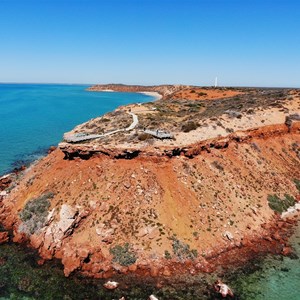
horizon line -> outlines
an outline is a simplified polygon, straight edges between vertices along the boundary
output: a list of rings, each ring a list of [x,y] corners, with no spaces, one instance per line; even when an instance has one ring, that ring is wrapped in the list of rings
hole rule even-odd
[[[63,82],[65,83],[49,82],[16,82],[12,81],[4,82],[0,81],[0,84],[26,84],[31,85],[29,84],[44,85],[116,85],[135,86],[133,85],[142,86],[146,86],[144,87],[151,86],[172,85],[179,85],[195,87],[202,87],[223,88],[231,88],[229,87],[236,88],[264,88],[268,89],[272,88],[285,89],[300,89],[300,85],[299,87],[293,86],[264,86],[232,85],[220,85],[216,87],[213,86],[215,85],[204,85],[182,84],[170,84],[172,83],[164,84],[135,84],[113,83],[69,83]]]

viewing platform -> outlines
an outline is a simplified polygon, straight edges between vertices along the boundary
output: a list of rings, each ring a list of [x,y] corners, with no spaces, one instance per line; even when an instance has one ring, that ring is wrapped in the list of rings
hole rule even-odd
[[[174,135],[168,132],[160,130],[152,130],[146,129],[145,128],[144,133],[149,134],[159,139],[173,139],[174,137]]]

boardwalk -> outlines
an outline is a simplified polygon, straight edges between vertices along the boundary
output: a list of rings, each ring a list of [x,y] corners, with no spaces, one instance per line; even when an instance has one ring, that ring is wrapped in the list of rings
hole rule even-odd
[[[68,142],[69,143],[76,143],[89,140],[105,137],[119,132],[128,131],[133,130],[138,124],[138,119],[137,115],[131,112],[127,112],[132,116],[133,120],[133,121],[129,127],[121,129],[117,129],[113,131],[108,132],[103,134],[87,134],[83,133],[67,134],[64,135],[64,141]]]
[[[133,129],[137,126],[139,121],[138,122],[138,118],[137,115],[131,112],[128,112],[128,114],[130,114],[132,116],[133,120],[132,124],[124,130],[129,131]]]
[[[103,135],[99,135],[93,134],[89,135],[80,133],[76,134],[76,133],[74,134],[64,134],[64,141],[70,143],[75,143],[83,141],[85,141],[89,140],[103,137]]]
[[[174,136],[170,133],[165,131],[159,130],[150,130],[146,129],[145,131],[144,129],[144,132],[153,136],[159,139],[172,139]]]
[[[87,134],[83,133],[67,134],[64,135],[64,141],[70,143],[77,143],[81,142],[105,137],[119,132],[130,131],[134,129],[138,124],[139,123],[137,115],[131,112],[126,112],[131,115],[133,120],[131,124],[127,128],[119,129],[114,130],[103,134]],[[171,133],[160,130],[149,130],[147,128],[144,132],[153,136],[159,139],[171,139],[174,137]]]

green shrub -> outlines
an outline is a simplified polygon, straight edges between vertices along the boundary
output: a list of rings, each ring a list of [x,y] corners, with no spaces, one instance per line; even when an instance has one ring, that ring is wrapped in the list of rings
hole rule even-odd
[[[287,194],[285,194],[283,199],[280,199],[276,194],[274,195],[268,195],[267,200],[268,198],[269,206],[270,208],[275,211],[281,213],[285,211],[290,207],[295,205],[296,201],[295,201],[294,197],[291,196]]]
[[[222,172],[224,171],[224,167],[217,161],[213,161],[211,165],[217,169]]]
[[[170,252],[167,250],[165,250],[165,254],[164,255],[166,259],[171,259],[172,258]]]
[[[300,180],[296,179],[294,179],[294,184],[295,182],[296,187],[300,193]]]
[[[123,266],[127,266],[131,265],[135,263],[137,259],[136,254],[129,249],[129,243],[125,243],[123,247],[121,245],[117,245],[113,247],[110,249],[110,253],[114,256],[113,259],[113,261]]]
[[[20,218],[23,222],[23,223],[20,229],[24,232],[28,234],[32,234],[34,233],[44,226],[45,221],[48,214],[48,210],[50,206],[50,202],[49,199],[53,198],[54,194],[50,192],[44,194],[37,198],[32,199],[28,201],[23,209],[19,214]]]
[[[172,240],[173,240],[172,245],[174,254],[180,259],[182,260],[189,259],[195,259],[198,255],[198,253],[196,249],[190,249],[190,246],[178,240],[177,238],[173,237]]]
[[[139,140],[141,141],[145,141],[153,138],[154,137],[150,134],[146,133],[141,133],[138,137]]]
[[[197,129],[198,125],[198,124],[192,121],[190,121],[182,125],[181,131],[182,130],[184,132],[189,132],[193,130]]]
[[[110,122],[110,119],[108,118],[104,118],[104,116],[101,120],[101,122],[105,122],[103,123],[107,122]]]

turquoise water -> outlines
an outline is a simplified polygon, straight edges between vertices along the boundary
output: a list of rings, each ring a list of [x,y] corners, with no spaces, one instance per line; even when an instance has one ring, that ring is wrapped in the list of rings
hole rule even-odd
[[[254,300],[300,300],[300,259],[299,261],[300,253],[300,222],[299,222],[292,237],[290,238],[290,242],[293,247],[295,254],[292,258],[279,256],[270,256],[261,261],[258,266],[254,267],[253,271],[247,272],[250,270],[244,270],[245,274],[241,274],[235,278],[233,278],[234,282],[232,283],[238,292],[241,299]]]
[[[7,172],[15,166],[24,163],[29,162],[37,158],[47,150],[52,145],[56,145],[61,141],[63,133],[70,130],[76,125],[112,110],[119,106],[131,103],[151,101],[154,97],[136,93],[86,92],[87,85],[61,85],[7,84],[0,84],[0,174]]]

